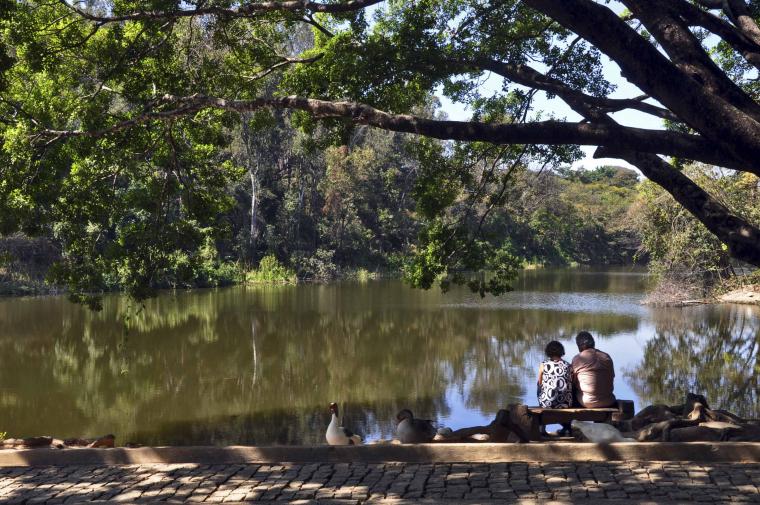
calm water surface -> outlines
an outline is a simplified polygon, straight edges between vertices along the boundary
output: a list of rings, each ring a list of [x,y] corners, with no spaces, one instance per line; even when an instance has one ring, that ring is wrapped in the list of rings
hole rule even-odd
[[[411,290],[398,281],[260,288],[241,287],[162,294],[137,314],[121,296],[106,297],[103,312],[94,313],[57,297],[0,300],[0,429],[11,436],[52,435],[63,437],[117,434],[117,444],[321,444],[329,418],[326,407],[333,400],[343,405],[347,423],[370,440],[392,435],[394,413],[403,407],[453,428],[490,422],[497,410],[513,402],[535,403],[535,378],[544,345],[553,338],[565,343],[569,360],[576,351],[571,339],[581,329],[591,330],[599,347],[612,355],[617,369],[615,391],[619,398],[634,399],[637,407],[656,402],[679,403],[687,389],[706,393],[711,403],[746,415],[759,416],[760,310],[736,305],[664,309],[647,308],[638,303],[647,289],[648,276],[636,271],[538,270],[525,272],[516,283],[516,291],[499,298],[481,298],[463,289],[449,292]]]

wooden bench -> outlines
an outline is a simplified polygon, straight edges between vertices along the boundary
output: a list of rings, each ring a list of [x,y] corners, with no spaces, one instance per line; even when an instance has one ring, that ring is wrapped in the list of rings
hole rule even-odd
[[[570,422],[574,420],[583,421],[602,422],[609,423],[613,421],[619,421],[632,418],[634,414],[634,408],[633,401],[627,400],[617,400],[617,406],[608,408],[578,408],[556,409],[537,407],[528,407],[528,412],[530,416],[531,422],[530,432],[529,436],[531,440],[541,440],[540,428],[542,425],[559,424]]]

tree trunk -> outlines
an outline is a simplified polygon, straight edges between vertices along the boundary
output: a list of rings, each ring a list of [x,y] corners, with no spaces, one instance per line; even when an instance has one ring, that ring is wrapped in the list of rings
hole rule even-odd
[[[257,188],[258,184],[257,179],[257,175],[259,167],[257,162],[256,170],[249,170],[251,186],[250,228],[249,243],[250,258],[255,257],[256,251],[258,230],[257,201]]]

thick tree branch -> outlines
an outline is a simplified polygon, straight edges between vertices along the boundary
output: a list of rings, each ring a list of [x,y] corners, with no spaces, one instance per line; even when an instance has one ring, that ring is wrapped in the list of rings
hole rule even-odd
[[[747,62],[760,69],[760,44],[755,42],[749,38],[740,30],[731,24],[716,16],[704,10],[697,7],[685,0],[680,0],[677,7],[678,15],[690,26],[698,26],[705,29],[718,36],[744,57]]]
[[[523,0],[526,4],[551,17],[567,28],[582,36],[606,54],[619,65],[625,77],[677,115],[683,122],[720,147],[722,151],[732,153],[734,159],[742,160],[748,166],[757,164],[757,154],[760,149],[760,123],[737,108],[711,93],[690,76],[679,69],[650,43],[624,22],[610,9],[591,0]]]
[[[723,10],[742,32],[746,36],[752,40],[756,44],[760,44],[760,29],[750,13],[747,3],[743,0],[726,0],[723,4]]]
[[[756,121],[760,121],[760,107],[718,67],[703,48],[700,42],[682,21],[676,17],[677,10],[671,10],[672,5],[666,6],[660,0],[621,0],[644,25],[660,44],[678,68],[704,86],[707,91],[722,98],[740,110],[753,117]]]
[[[616,150],[608,147],[602,147],[596,150],[595,156],[622,158],[639,168],[643,174],[666,190],[720,239],[728,246],[731,254],[738,259],[760,266],[760,230],[744,219],[736,215],[683,174],[654,154],[647,152],[636,152],[628,148]],[[623,129],[612,118],[599,112],[589,101],[587,96],[572,89],[524,66],[501,66],[501,70],[516,77],[545,84],[560,96],[577,112],[588,120],[612,129]],[[492,70],[499,73],[496,67]]]
[[[600,147],[594,157],[606,157],[610,156],[622,158],[640,169],[645,176],[668,191],[674,198],[705,225],[713,233],[728,246],[730,254],[735,258],[760,267],[760,229],[735,214],[681,172],[675,169],[655,155],[624,150],[611,151]]]
[[[102,24],[109,23],[140,20],[153,20],[210,15],[226,17],[247,17],[266,12],[284,11],[318,13],[342,13],[360,10],[385,0],[350,0],[340,3],[324,3],[305,0],[271,1],[245,3],[236,9],[217,6],[200,7],[193,9],[182,9],[166,11],[136,11],[121,15],[105,16],[96,15],[79,8],[65,0],[58,0],[63,4],[82,18]]]
[[[696,135],[667,131],[651,130],[610,125],[548,121],[523,124],[488,123],[469,121],[445,121],[428,119],[410,115],[393,115],[366,105],[352,102],[334,102],[294,96],[245,100],[230,100],[199,95],[176,97],[168,95],[160,102],[166,109],[151,112],[117,123],[106,129],[94,131],[70,130],[42,130],[37,133],[38,140],[44,140],[50,143],[69,137],[101,137],[155,120],[166,120],[189,115],[205,108],[214,108],[241,113],[268,107],[302,110],[321,118],[345,118],[357,124],[369,125],[393,131],[418,134],[440,139],[466,141],[482,141],[497,144],[541,144],[558,145],[567,144],[605,146],[618,149],[624,148],[696,160],[760,174],[760,160],[747,166],[729,158],[723,151]]]

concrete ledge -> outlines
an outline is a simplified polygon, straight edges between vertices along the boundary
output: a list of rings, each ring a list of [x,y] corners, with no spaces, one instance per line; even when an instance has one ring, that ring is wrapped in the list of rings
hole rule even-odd
[[[124,465],[129,464],[173,463],[228,464],[271,462],[412,462],[417,463],[440,462],[517,462],[562,461],[580,462],[589,461],[627,461],[760,462],[760,443],[722,442],[664,443],[653,442],[649,443],[618,443],[612,444],[562,443],[501,444],[489,443],[394,445],[377,445],[333,447],[327,446],[274,446],[266,447],[244,446],[214,447],[160,447],[56,450],[52,449],[0,450],[0,466]]]

